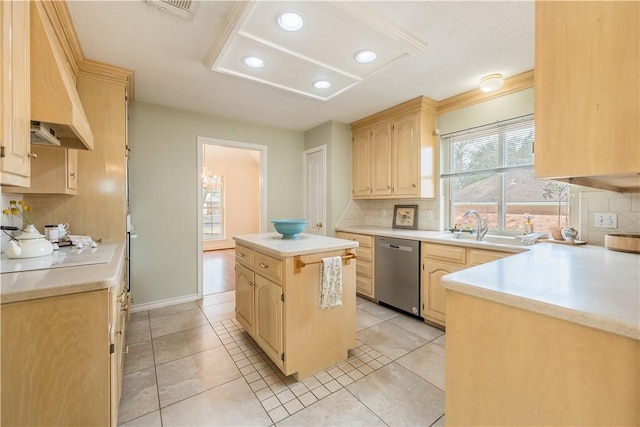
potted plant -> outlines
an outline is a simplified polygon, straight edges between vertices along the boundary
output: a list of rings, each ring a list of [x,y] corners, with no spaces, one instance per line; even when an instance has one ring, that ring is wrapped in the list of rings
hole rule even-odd
[[[554,199],[556,196],[558,200],[558,218],[556,227],[551,227],[551,231],[553,239],[558,240],[564,240],[562,233],[561,219],[562,213],[562,204],[567,201],[570,193],[570,185],[562,183],[550,182],[542,189],[544,199]],[[568,210],[565,208],[565,226],[568,225]]]

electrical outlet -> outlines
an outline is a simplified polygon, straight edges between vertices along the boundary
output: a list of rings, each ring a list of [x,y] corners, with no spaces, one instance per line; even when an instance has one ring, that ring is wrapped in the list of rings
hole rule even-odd
[[[595,213],[595,228],[617,228],[617,213]]]
[[[386,209],[382,209],[381,212],[381,216],[382,218],[386,218],[387,214],[387,213]]]

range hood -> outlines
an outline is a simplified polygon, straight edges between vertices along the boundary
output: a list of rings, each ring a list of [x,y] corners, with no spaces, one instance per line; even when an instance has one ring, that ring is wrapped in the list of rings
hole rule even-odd
[[[31,77],[30,83],[31,105],[31,120],[52,125],[58,130],[57,136],[60,141],[60,147],[76,149],[93,150],[94,138],[80,100],[71,68],[65,57],[63,49],[47,16],[44,6],[39,2],[31,2],[30,35],[31,47],[30,51]]]

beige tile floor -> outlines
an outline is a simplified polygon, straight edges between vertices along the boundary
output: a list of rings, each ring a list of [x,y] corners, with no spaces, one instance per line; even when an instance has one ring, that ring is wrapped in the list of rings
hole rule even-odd
[[[444,396],[445,336],[443,332],[422,322],[361,298],[357,298],[357,323],[356,348],[351,351],[348,360],[300,382],[291,377],[284,377],[237,322],[234,315],[234,291],[205,296],[202,300],[133,314],[127,334],[129,353],[125,358],[122,399],[120,403],[118,424],[128,426],[250,426],[323,426],[327,425],[398,426],[444,426]]]

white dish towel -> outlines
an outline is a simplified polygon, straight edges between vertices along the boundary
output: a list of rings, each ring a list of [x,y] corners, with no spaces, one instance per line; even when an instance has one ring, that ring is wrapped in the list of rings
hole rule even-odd
[[[341,298],[342,292],[342,258],[339,256],[323,258],[322,261],[320,271],[320,284],[319,307],[322,309],[329,309],[343,306]]]

